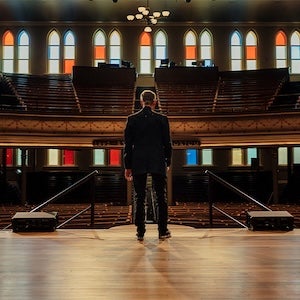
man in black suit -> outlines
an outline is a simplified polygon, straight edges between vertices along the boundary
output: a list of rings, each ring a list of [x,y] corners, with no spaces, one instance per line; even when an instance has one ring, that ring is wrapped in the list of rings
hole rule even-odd
[[[167,227],[168,213],[168,208],[166,196],[166,173],[169,168],[171,162],[172,148],[169,126],[169,122],[166,116],[154,111],[157,101],[155,93],[150,90],[144,90],[141,95],[141,101],[142,109],[136,113],[129,116],[127,122],[124,134],[125,143],[124,152],[125,178],[130,181],[133,180],[136,204],[135,213],[135,224],[137,227],[137,236],[138,240],[143,240],[145,231],[145,203],[147,174],[151,174],[153,185],[156,195],[159,238],[162,239],[172,237]]]

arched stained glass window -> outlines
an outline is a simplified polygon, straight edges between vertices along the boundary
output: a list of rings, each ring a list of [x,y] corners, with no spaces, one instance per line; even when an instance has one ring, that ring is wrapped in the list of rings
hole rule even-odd
[[[22,30],[19,35],[18,38],[18,73],[22,73],[25,74],[29,73],[29,48],[30,44],[29,37],[26,31]]]
[[[279,68],[283,68],[287,67],[287,39],[285,34],[283,31],[279,31],[276,36],[275,40],[276,50],[276,67]]]
[[[185,48],[185,65],[188,66],[192,66],[192,63],[197,61],[197,48],[196,37],[195,33],[191,30],[190,30],[186,33],[184,42]]]
[[[200,54],[201,60],[212,60],[212,38],[210,33],[206,30],[202,32],[200,36]]]
[[[94,66],[98,66],[98,63],[102,63],[106,62],[106,39],[104,33],[103,34],[102,30],[98,30],[95,35],[94,38]]]
[[[253,70],[257,69],[257,39],[256,35],[254,31],[249,31],[246,37],[246,69],[249,70]]]
[[[291,39],[291,73],[295,74],[299,74],[300,72],[300,33],[297,31],[296,31],[292,34]]]
[[[150,33],[144,32],[143,32],[140,37],[140,73],[143,74],[151,74],[152,57],[151,53],[152,41]]]
[[[71,74],[72,72],[73,67],[75,64],[75,38],[73,32],[69,30],[70,31],[67,31],[64,37],[64,64],[63,66],[65,75],[66,74]]]
[[[164,32],[161,30],[160,30],[156,33],[154,42],[155,46],[155,66],[157,69],[160,65],[162,60],[167,58],[167,40],[165,32]]]
[[[52,74],[56,74],[60,73],[60,39],[59,35],[56,30],[54,30],[50,32],[48,40],[48,73]]]
[[[231,37],[230,48],[231,46],[231,69],[232,71],[241,70],[242,68],[242,41],[240,33],[238,31],[234,31]]]
[[[121,40],[120,33],[116,30],[114,30],[110,35],[109,39],[110,47],[110,63],[112,64],[116,64],[120,65],[121,63]]]
[[[9,30],[4,33],[2,42],[3,46],[3,69],[2,67],[3,72],[12,73],[14,72],[14,37],[11,31],[10,32]]]

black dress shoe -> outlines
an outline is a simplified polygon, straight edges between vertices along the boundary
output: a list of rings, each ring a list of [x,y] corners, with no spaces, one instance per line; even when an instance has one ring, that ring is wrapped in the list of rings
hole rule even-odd
[[[137,228],[137,234],[136,232],[137,240],[139,241],[143,241],[144,239],[144,235],[146,231],[146,229],[144,228]]]
[[[135,235],[137,236],[137,240],[139,241],[143,241],[144,239],[144,234],[138,233]]]
[[[161,233],[160,231],[159,235],[159,239],[161,240],[164,240],[170,238],[171,238],[171,232],[169,230],[165,230],[167,231]]]

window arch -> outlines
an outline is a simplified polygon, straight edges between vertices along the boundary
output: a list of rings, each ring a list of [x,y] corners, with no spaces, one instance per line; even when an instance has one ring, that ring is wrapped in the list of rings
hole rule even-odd
[[[113,30],[109,37],[110,51],[110,63],[112,64],[116,64],[120,65],[121,63],[121,38],[120,34],[117,30]]]
[[[283,31],[279,31],[276,35],[275,40],[275,45],[276,49],[275,53],[276,57],[276,68],[282,68],[287,67],[287,39],[285,34]]]
[[[152,43],[151,37],[150,33],[146,32],[143,32],[140,37],[140,73],[143,74],[149,74],[151,73],[152,57],[151,53]]]
[[[24,30],[22,30],[19,35],[18,38],[18,72],[21,73],[25,74],[29,73],[29,48],[30,44],[29,37],[26,31]]]
[[[200,35],[200,56],[201,60],[212,60],[212,37],[210,33],[206,30],[204,30]]]
[[[102,63],[106,61],[106,38],[102,30],[98,30],[95,35],[94,38],[94,66],[98,66],[98,63]]]
[[[8,30],[4,33],[2,42],[3,46],[3,72],[12,73],[14,72],[14,37],[11,31]]]
[[[237,31],[234,31],[231,37],[230,48],[231,46],[231,70],[233,71],[242,69],[242,41],[240,33],[236,30]]]
[[[161,30],[160,30],[156,33],[154,41],[155,47],[154,51],[155,61],[155,67],[157,68],[160,66],[161,62],[162,59],[166,59],[167,57],[167,38],[165,32]]]
[[[299,74],[300,72],[300,33],[297,31],[295,31],[291,36],[291,73],[296,74],[296,73]]]
[[[257,37],[254,31],[249,31],[247,35],[246,36],[246,60],[246,69],[249,70],[253,70],[257,69]]]
[[[52,30],[49,35],[48,40],[48,73],[60,73],[60,39],[59,35],[56,30]]]
[[[195,33],[191,30],[190,30],[186,33],[184,42],[185,48],[185,65],[188,66],[192,66],[192,62],[198,61],[197,60],[197,50],[196,45],[197,45],[196,41],[196,37]]]
[[[73,67],[75,64],[75,38],[73,32],[70,30],[68,30],[65,35],[64,38],[64,60],[63,65],[64,73],[67,74],[71,74],[72,72]]]

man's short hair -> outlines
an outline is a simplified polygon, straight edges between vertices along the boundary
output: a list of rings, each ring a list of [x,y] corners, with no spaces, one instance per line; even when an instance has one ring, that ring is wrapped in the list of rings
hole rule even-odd
[[[149,105],[153,103],[156,99],[156,95],[153,91],[149,90],[145,90],[141,93],[140,98],[140,100],[146,102],[144,103]]]

